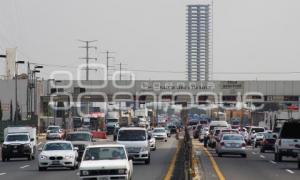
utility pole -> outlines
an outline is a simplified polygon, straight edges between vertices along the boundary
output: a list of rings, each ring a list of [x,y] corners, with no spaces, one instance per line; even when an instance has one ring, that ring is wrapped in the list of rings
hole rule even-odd
[[[122,79],[122,70],[125,70],[125,68],[121,66],[123,66],[127,64],[122,64],[121,62],[117,65],[119,65],[119,75],[120,73],[119,78],[120,82]]]
[[[80,42],[84,42],[86,45],[87,46],[82,46],[78,48],[85,48],[86,50],[86,57],[82,58],[79,59],[85,59],[86,61],[86,69],[85,67],[86,73],[86,80],[89,80],[89,72],[90,70],[94,70],[96,69],[89,68],[89,60],[97,60],[97,58],[93,58],[89,57],[89,49],[92,48],[97,49],[97,47],[95,46],[90,46],[89,44],[97,41],[98,40],[88,41],[79,40]]]
[[[114,57],[108,55],[113,53],[115,53],[107,50],[106,52],[102,52],[106,54],[106,66],[107,70],[106,75],[106,79],[108,82],[109,78],[109,70],[112,70],[110,68],[114,66],[110,66],[110,60],[114,58]]]

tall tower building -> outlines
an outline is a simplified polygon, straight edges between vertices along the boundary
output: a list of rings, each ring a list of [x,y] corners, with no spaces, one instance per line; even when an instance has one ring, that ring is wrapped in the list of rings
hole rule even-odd
[[[188,5],[187,8],[187,79],[190,81],[206,81],[211,80],[212,62],[212,19],[212,12],[210,4],[198,4],[196,5]]]

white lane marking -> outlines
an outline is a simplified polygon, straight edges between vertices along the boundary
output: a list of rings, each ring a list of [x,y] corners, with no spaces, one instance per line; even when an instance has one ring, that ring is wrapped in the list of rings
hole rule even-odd
[[[259,156],[264,159],[265,159],[265,156],[261,155]]]
[[[291,174],[294,174],[294,172],[288,169],[285,170]]]
[[[253,156],[254,155],[258,154],[256,152],[252,152]]]
[[[0,176],[7,174],[5,173],[0,173]]]
[[[272,161],[268,161],[273,164],[278,164],[276,162],[271,160]]]
[[[26,165],[19,168],[23,169],[30,166],[31,165]]]

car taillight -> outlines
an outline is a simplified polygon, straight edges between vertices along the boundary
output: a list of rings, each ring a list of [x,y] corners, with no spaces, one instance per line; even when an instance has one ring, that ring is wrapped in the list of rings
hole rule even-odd
[[[223,146],[226,144],[223,142],[220,143],[222,147]]]

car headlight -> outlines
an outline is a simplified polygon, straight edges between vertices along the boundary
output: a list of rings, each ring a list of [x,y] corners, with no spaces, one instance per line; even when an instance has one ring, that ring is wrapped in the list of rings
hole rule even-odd
[[[30,143],[26,143],[28,144],[24,144],[25,149],[26,148],[30,148],[30,146],[31,148]]]
[[[118,172],[118,174],[126,174],[127,172],[127,170],[125,169],[119,169]]]
[[[86,176],[87,176],[89,175],[89,171],[85,170],[83,170],[82,172],[81,170],[81,175]]]
[[[71,159],[75,157],[72,155],[67,155],[66,154],[65,159]]]
[[[146,147],[142,147],[141,149],[141,153],[142,152],[148,151],[148,148]]]
[[[48,158],[48,157],[44,155],[40,155],[40,159],[43,160]]]

